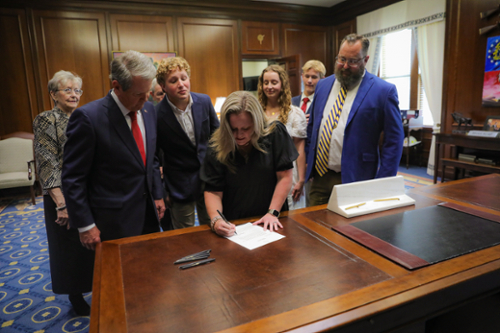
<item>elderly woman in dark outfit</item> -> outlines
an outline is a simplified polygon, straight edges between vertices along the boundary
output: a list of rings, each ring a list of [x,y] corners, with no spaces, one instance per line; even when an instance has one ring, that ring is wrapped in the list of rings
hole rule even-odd
[[[48,83],[48,89],[55,105],[52,110],[43,112],[36,117],[33,124],[35,136],[34,145],[39,177],[43,186],[45,221],[49,248],[52,285],[53,292],[57,294],[68,294],[70,302],[78,315],[86,316],[90,315],[90,307],[81,294],[92,290],[92,279],[94,252],[86,249],[81,245],[78,230],[69,228],[68,217],[64,196],[61,189],[61,176],[63,156],[63,148],[66,141],[65,133],[70,115],[78,106],[82,92],[82,78],[68,71],[58,71]]]
[[[293,162],[298,158],[298,153],[291,138],[287,132],[285,125],[278,121],[269,124],[262,108],[257,99],[250,92],[238,91],[230,94],[222,107],[221,113],[220,128],[214,132],[201,173],[202,180],[206,182],[205,191],[205,201],[208,213],[211,219],[211,227],[213,231],[222,236],[230,236],[234,234],[235,226],[224,222],[217,211],[221,211],[228,220],[257,216],[263,216],[253,224],[262,224],[264,228],[273,231],[283,227],[278,220],[280,211],[288,210],[286,199],[292,185],[292,174]]]

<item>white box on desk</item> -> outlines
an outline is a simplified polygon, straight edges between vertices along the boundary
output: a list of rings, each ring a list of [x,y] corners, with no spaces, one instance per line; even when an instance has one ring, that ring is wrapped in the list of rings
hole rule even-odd
[[[327,208],[332,211],[347,218],[349,218],[362,215],[391,209],[415,204],[415,200],[405,194],[404,179],[401,175],[393,177],[381,178],[370,180],[356,182],[334,186]]]

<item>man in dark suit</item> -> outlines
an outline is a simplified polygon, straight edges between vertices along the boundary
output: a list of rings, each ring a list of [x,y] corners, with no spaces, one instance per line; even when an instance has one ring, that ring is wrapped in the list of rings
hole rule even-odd
[[[209,96],[190,91],[190,67],[187,61],[180,57],[164,58],[157,69],[157,81],[165,92],[166,96],[156,107],[158,126],[157,145],[163,152],[164,163],[163,174],[164,183],[167,194],[166,201],[170,209],[174,229],[194,226],[195,218],[195,206],[200,224],[210,224],[210,219],[206,210],[203,194],[204,185],[200,179],[200,168],[203,163],[210,137],[219,126],[218,119]]]
[[[399,107],[397,91],[395,86],[365,71],[368,55],[369,40],[361,36],[350,33],[342,42],[336,61],[335,74],[320,81],[317,86],[307,131],[306,151],[307,155],[307,164],[306,179],[313,177],[310,194],[311,205],[327,204],[333,187],[338,184],[391,176],[396,175],[401,156],[404,136]],[[379,140],[383,131],[383,146],[379,151]]]
[[[149,58],[136,51],[128,51],[111,62],[111,71],[112,89],[106,97],[89,103],[74,111],[69,121],[67,129],[67,141],[64,148],[62,183],[71,226],[79,229],[81,242],[86,248],[93,249],[102,241],[159,231],[159,221],[165,209],[158,161],[155,154],[156,146],[156,119],[153,105],[147,101],[152,80],[156,71]]]
[[[304,87],[302,94],[292,98],[292,104],[300,108],[305,112],[307,120],[309,120],[310,107],[314,99],[315,90],[316,86],[320,79],[324,78],[326,74],[326,69],[322,62],[315,60],[308,60],[302,68],[302,74],[301,76]]]

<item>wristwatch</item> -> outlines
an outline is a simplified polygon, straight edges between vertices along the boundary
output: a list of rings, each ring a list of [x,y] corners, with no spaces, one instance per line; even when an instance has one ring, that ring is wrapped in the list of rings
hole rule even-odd
[[[280,212],[274,209],[269,209],[267,213],[271,214],[278,218],[279,218],[280,214]]]

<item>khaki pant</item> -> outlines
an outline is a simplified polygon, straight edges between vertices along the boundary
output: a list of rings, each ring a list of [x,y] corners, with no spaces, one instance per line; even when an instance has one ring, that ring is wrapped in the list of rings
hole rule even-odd
[[[173,229],[178,229],[195,226],[195,206],[197,212],[200,225],[210,225],[210,218],[207,213],[203,195],[200,195],[200,197],[197,201],[189,202],[176,202],[172,200],[171,203],[170,213],[172,218]]]
[[[329,200],[334,185],[341,184],[342,182],[341,177],[341,173],[330,170],[328,172],[322,176],[322,177],[315,173],[310,189],[309,196],[309,202],[310,206],[314,206],[318,205],[327,204]]]

